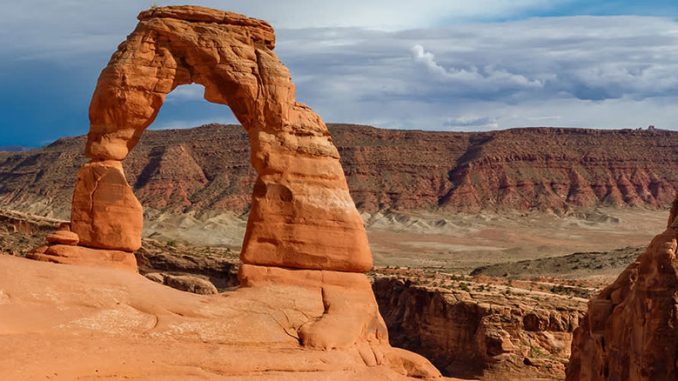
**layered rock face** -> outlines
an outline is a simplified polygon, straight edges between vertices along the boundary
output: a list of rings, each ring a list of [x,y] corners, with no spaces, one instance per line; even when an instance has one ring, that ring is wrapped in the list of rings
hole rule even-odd
[[[447,211],[512,210],[532,209],[561,211],[576,207],[609,206],[623,207],[630,206],[653,207],[669,205],[678,181],[678,160],[673,153],[678,145],[678,132],[661,131],[536,128],[476,133],[410,131],[387,130],[364,126],[328,124],[329,130],[341,156],[341,162],[354,201],[359,210],[369,212],[388,209],[409,210],[442,208]],[[242,213],[250,210],[251,192],[257,177],[249,162],[250,152],[247,132],[240,126],[209,125],[194,129],[147,131],[125,161],[126,176],[145,208],[170,213]],[[66,218],[74,179],[82,160],[78,155],[85,138],[63,138],[43,149],[20,153],[0,154],[0,203],[17,210]]]
[[[264,22],[236,14],[199,7],[181,6],[156,8],[140,13],[138,27],[119,47],[100,76],[90,107],[90,129],[85,154],[92,160],[81,167],[74,193],[70,223],[47,238],[50,246],[35,251],[30,257],[43,261],[137,270],[133,252],[140,248],[143,211],[125,177],[121,163],[156,116],[167,94],[181,84],[198,83],[203,84],[207,101],[229,105],[246,130],[251,151],[251,162],[257,173],[248,224],[244,239],[239,274],[242,288],[220,300],[191,299],[173,315],[190,319],[173,319],[158,311],[174,310],[171,300],[147,285],[134,273],[107,278],[100,287],[92,286],[96,293],[118,295],[98,301],[83,295],[80,304],[104,306],[113,316],[106,319],[106,327],[123,324],[112,336],[125,332],[143,339],[160,336],[175,341],[189,341],[194,334],[204,343],[283,349],[297,354],[301,365],[271,362],[276,370],[324,373],[315,365],[307,366],[309,352],[335,351],[339,360],[329,367],[333,373],[350,369],[356,379],[438,378],[441,374],[422,357],[389,347],[386,328],[365,273],[373,264],[363,223],[350,196],[337,151],[322,120],[307,107],[294,100],[294,88],[289,73],[272,51],[275,41],[272,28]],[[74,339],[73,334],[60,328],[93,318],[72,310],[55,334],[67,342]],[[246,361],[232,375],[256,376],[269,371],[256,362]],[[191,279],[169,279],[187,290],[211,293],[217,291]],[[31,300],[11,281],[6,285],[17,305]],[[73,283],[51,294],[69,304],[72,300]],[[354,374],[360,367],[366,370],[362,376]],[[123,372],[117,378],[135,377]],[[154,280],[169,283],[166,276]],[[77,279],[77,269],[70,274]],[[202,308],[203,302],[214,306]]]
[[[678,202],[674,202],[667,230],[656,236],[642,255],[622,272],[615,282],[590,301],[588,312],[575,334],[570,362],[567,371],[567,381],[619,380],[647,381],[654,380],[674,380],[678,378],[678,261],[676,257],[678,226],[675,218],[678,213]]]
[[[513,293],[497,291],[490,291],[488,287],[466,291],[456,288],[448,289],[427,287],[412,279],[389,276],[379,276],[375,281],[373,287],[381,310],[389,330],[392,344],[424,355],[448,376],[488,380],[512,380],[521,379],[562,380],[565,372],[565,364],[569,356],[573,333],[583,313],[585,301],[579,299],[544,293]]]

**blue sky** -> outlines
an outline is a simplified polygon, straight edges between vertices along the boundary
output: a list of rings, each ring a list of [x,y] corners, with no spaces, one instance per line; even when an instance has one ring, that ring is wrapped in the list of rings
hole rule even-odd
[[[637,128],[653,124],[659,128],[678,129],[678,1],[477,0],[473,1],[440,0],[404,1],[399,0],[285,1],[247,0],[227,1],[208,0],[194,3],[238,12],[270,21],[278,32],[277,53],[292,72],[300,100],[314,108],[326,122],[364,123],[386,128],[467,131],[530,126],[555,126],[605,128]],[[3,5],[3,21],[0,25],[0,108],[0,145],[42,146],[60,137],[87,133],[87,105],[98,75],[117,46],[134,27],[137,13],[151,5],[151,1],[123,0],[26,0]],[[199,86],[185,86],[172,93],[151,128],[185,128],[211,122],[235,122],[229,109],[203,101]],[[157,1],[160,6],[179,3],[172,1]]]

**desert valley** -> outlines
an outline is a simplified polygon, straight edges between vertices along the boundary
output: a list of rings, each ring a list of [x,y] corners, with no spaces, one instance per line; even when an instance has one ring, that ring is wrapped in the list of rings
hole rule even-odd
[[[293,77],[274,52],[277,37],[268,22],[229,12],[194,6],[153,7],[139,14],[137,27],[117,49],[99,77],[89,110],[90,128],[87,136],[63,137],[41,148],[0,147],[0,380],[398,380],[419,379],[484,380],[673,380],[678,378],[678,263],[676,257],[678,230],[678,132],[653,128],[600,129],[540,127],[468,132],[387,129],[355,124],[327,124],[309,107],[296,100]],[[205,86],[204,99],[231,109],[241,124],[210,124],[181,129],[149,130],[168,93],[191,82]]]

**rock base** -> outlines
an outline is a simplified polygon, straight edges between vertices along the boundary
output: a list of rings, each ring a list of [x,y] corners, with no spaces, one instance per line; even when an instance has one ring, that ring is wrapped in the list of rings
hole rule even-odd
[[[86,248],[81,246],[61,245],[55,245],[40,247],[27,255],[27,258],[40,261],[62,264],[80,265],[98,267],[111,268],[133,272],[137,272],[137,262],[133,253],[121,251]]]
[[[348,311],[343,303],[357,302],[353,309],[369,316],[371,295],[361,296],[357,290],[340,295],[345,289],[338,284],[358,278],[349,273],[347,278],[339,274],[322,275],[279,269],[249,268],[249,286],[218,295],[198,295],[171,289],[133,273],[81,266],[56,266],[9,256],[0,256],[0,380],[34,379],[71,380],[77,379],[118,380],[324,380],[407,380],[440,378],[439,373],[427,360],[413,353],[391,347],[375,325],[356,318],[357,312]],[[269,283],[263,274],[274,274],[277,278],[328,279],[309,283]],[[334,349],[321,349],[322,345],[309,346],[305,338],[310,337]],[[322,327],[326,334],[315,334]],[[361,280],[356,289],[364,288]]]

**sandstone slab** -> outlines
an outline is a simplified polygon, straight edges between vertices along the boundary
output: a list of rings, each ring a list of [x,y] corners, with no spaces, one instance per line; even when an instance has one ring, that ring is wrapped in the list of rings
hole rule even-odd
[[[302,327],[321,321],[326,312],[321,283],[286,284],[261,282],[257,285],[218,295],[196,295],[168,288],[136,274],[111,269],[80,266],[56,266],[9,256],[0,256],[0,290],[8,297],[0,299],[0,379],[51,379],[146,380],[150,379],[183,380],[406,380],[439,378],[439,374],[426,360],[414,354],[392,348],[383,339],[362,340],[351,346],[325,350],[304,346],[298,333]],[[329,285],[340,284],[342,276],[329,275]]]
[[[79,243],[79,236],[75,233],[65,230],[59,230],[51,234],[46,237],[47,242],[51,244],[59,244],[75,246]]]

